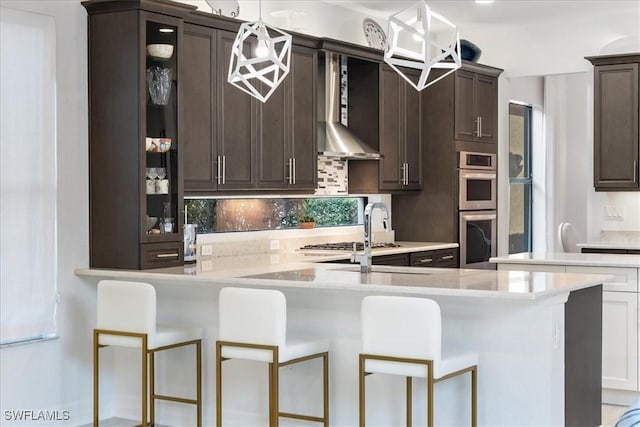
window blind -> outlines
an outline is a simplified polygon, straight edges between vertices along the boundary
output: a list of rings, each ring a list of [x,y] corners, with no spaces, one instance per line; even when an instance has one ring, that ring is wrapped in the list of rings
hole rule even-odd
[[[0,235],[0,345],[46,338],[56,333],[55,315],[57,301],[56,212],[56,170],[55,81],[55,25],[52,17],[4,8],[0,8]]]

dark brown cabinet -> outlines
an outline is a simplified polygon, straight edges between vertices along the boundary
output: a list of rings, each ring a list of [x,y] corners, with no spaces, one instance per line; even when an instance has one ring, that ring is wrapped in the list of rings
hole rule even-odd
[[[257,172],[257,187],[263,189],[286,189],[302,191],[312,191],[316,188],[317,174],[316,123],[315,87],[317,68],[315,50],[293,45],[290,73],[284,81],[264,104],[258,102],[258,132],[256,156]]]
[[[497,153],[497,144],[476,140],[473,136],[475,125],[472,119],[479,114],[475,112],[492,106],[492,111],[482,114],[493,119],[483,121],[484,126],[482,134],[487,135],[489,129],[494,134],[492,140],[497,141],[496,125],[497,113],[497,81],[502,69],[464,61],[462,68],[425,89],[422,94],[422,130],[424,137],[422,152],[423,187],[420,191],[403,193],[392,198],[392,209],[395,217],[399,217],[403,220],[394,222],[395,234],[398,240],[445,242],[459,242],[458,195],[458,151],[484,152]],[[481,95],[483,99],[493,99],[478,110],[473,93],[478,92],[483,94],[485,90],[492,93]],[[435,79],[443,72],[432,71]],[[487,128],[487,122],[493,123],[495,127]]]
[[[428,267],[449,268],[447,267],[456,268],[458,265],[458,248],[450,248],[448,249],[444,249],[429,251],[415,252],[410,254],[409,262],[409,266]]]
[[[241,192],[263,190],[279,190],[314,191],[316,184],[317,162],[315,124],[315,108],[316,54],[313,49],[300,46],[293,46],[290,73],[267,101],[262,103],[227,82],[229,59],[236,33],[200,25],[184,24],[185,47],[183,73],[185,82],[184,93],[184,142],[185,192],[190,193],[207,193],[221,191]]]
[[[465,70],[460,70],[455,72],[455,139],[474,142],[497,143],[497,115],[498,81],[496,77]]]
[[[185,24],[184,35],[184,52],[182,56],[184,88],[183,126],[185,130],[183,155],[185,172],[185,192],[200,192],[249,189],[255,186],[255,166],[253,154],[255,114],[255,106],[252,98],[226,81],[232,44],[235,37],[235,33],[197,25]]]
[[[124,6],[117,2],[82,2],[89,14],[89,109],[90,267],[95,268],[116,268],[139,269],[183,265],[182,223],[183,211],[182,128],[180,122],[182,102],[181,69],[178,59],[182,45],[182,18],[195,7],[174,3],[131,2]],[[172,45],[170,56],[147,50],[147,46],[155,44]]]
[[[640,78],[639,74],[640,54],[635,54],[592,57],[587,58],[594,66],[594,186],[596,191],[636,191],[640,189],[638,170],[640,144],[639,119]]]
[[[422,110],[420,93],[412,87],[396,72],[386,65],[382,65],[380,76],[380,152],[382,156],[380,163],[380,190],[413,190],[421,188],[422,184],[421,154],[422,146],[422,137],[421,118]]]

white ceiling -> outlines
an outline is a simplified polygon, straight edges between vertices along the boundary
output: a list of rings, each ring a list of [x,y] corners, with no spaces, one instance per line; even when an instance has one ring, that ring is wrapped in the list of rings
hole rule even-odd
[[[478,5],[472,0],[427,0],[429,7],[457,25],[462,39],[466,39],[479,46],[482,52],[479,62],[503,68],[506,76],[524,76],[559,74],[588,71],[591,66],[583,57],[609,53],[640,52],[640,0],[499,0],[487,5]],[[386,32],[387,19],[390,15],[416,3],[414,1],[350,0],[262,0],[263,16],[273,25],[315,35],[341,39],[355,43],[366,44],[362,29],[363,17],[373,17]],[[255,0],[238,0],[240,5],[240,19],[256,20],[259,2]],[[207,12],[212,10],[203,0],[178,0],[196,5]]]
[[[640,51],[640,0],[496,0],[493,4],[480,5],[471,0],[428,1],[428,6],[457,25],[462,38],[472,41],[482,49],[481,62],[505,68],[507,75],[541,75],[585,71],[590,65],[582,57],[600,54]],[[416,3],[415,1],[405,1],[323,0],[327,3],[350,9],[373,17],[386,29],[386,17]]]

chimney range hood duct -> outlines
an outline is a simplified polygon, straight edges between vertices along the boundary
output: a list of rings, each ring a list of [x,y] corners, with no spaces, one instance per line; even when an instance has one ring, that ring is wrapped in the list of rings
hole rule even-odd
[[[319,76],[318,83],[319,87],[318,108],[319,117],[318,136],[318,142],[319,154],[331,157],[337,157],[351,159],[380,159],[380,154],[359,138],[340,122],[340,55],[331,52],[321,52],[319,59]],[[323,53],[325,58],[321,59]]]

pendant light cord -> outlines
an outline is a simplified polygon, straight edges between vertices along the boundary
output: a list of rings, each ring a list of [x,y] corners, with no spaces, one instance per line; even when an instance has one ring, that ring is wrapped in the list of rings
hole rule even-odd
[[[261,0],[259,0],[259,21],[262,21],[262,15]]]

